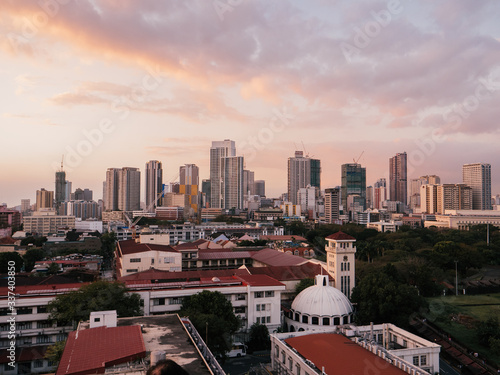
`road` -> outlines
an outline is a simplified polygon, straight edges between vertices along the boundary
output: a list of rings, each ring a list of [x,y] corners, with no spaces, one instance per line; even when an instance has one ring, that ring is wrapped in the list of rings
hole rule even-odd
[[[252,368],[260,365],[260,363],[271,363],[270,355],[270,351],[259,351],[239,358],[228,358],[222,366],[227,375],[241,375],[249,373]]]
[[[459,374],[461,373],[456,370],[446,362],[444,360],[440,359],[440,374],[443,375],[461,375]]]

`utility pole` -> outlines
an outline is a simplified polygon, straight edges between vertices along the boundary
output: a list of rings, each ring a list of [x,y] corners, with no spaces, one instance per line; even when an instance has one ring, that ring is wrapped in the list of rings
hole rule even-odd
[[[456,274],[456,282],[455,285],[456,283],[455,287],[456,291],[456,296],[458,296],[458,277],[457,266],[458,260],[453,261],[455,262]]]

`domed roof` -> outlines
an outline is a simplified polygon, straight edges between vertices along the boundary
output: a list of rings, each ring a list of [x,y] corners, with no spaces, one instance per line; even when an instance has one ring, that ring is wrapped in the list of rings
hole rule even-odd
[[[335,288],[328,285],[328,276],[322,275],[317,275],[315,285],[309,287],[305,289],[297,295],[292,304],[292,309],[303,314],[319,316],[342,316],[352,314],[353,310],[352,305],[348,299],[342,292]]]

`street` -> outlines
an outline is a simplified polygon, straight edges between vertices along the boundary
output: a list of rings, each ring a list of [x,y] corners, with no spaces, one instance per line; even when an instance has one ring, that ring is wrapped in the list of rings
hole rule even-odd
[[[270,351],[257,351],[242,357],[232,358],[228,358],[222,366],[227,375],[238,375],[249,374],[253,368],[260,368],[260,363],[270,363]]]

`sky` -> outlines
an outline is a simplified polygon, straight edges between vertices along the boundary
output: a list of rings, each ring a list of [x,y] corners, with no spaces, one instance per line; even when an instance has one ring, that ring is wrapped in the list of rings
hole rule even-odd
[[[459,0],[427,1],[393,0],[387,1],[276,1],[230,0],[168,1],[146,0],[4,0],[0,12],[0,98],[1,149],[0,168],[0,201],[15,207],[25,197],[35,201],[36,189],[54,190],[55,171],[59,169],[63,155],[66,174],[73,188],[92,188],[95,200],[101,198],[106,168],[139,167],[143,173],[147,160],[160,160],[164,168],[164,183],[177,181],[179,166],[190,163],[199,165],[201,178],[209,178],[209,151],[212,141],[235,140],[238,155],[245,156],[246,169],[255,171],[255,179],[265,179],[267,196],[276,197],[287,190],[287,159],[297,150],[322,161],[321,188],[340,186],[341,164],[357,161],[367,168],[367,186],[388,175],[389,158],[400,152],[408,152],[408,178],[436,173],[443,183],[462,183],[462,164],[480,162],[492,165],[492,194],[500,194],[500,40],[500,2]]]

